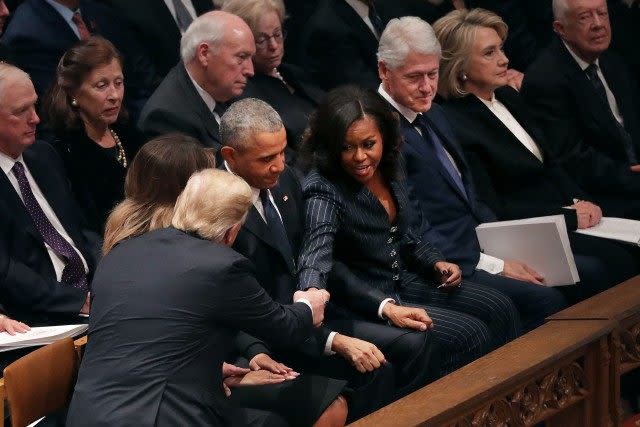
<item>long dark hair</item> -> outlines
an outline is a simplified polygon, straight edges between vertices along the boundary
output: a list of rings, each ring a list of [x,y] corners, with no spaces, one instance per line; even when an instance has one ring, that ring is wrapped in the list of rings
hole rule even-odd
[[[348,129],[355,122],[362,119],[366,116],[374,120],[381,134],[383,142],[383,151],[381,160],[378,167],[386,181],[397,179],[399,160],[399,148],[402,140],[399,129],[399,120],[397,115],[377,93],[369,89],[349,85],[336,88],[328,93],[311,118],[303,139],[301,148],[302,158],[302,165],[304,169],[316,168],[320,173],[328,178],[337,179],[351,179],[344,170],[341,164],[341,154]]]

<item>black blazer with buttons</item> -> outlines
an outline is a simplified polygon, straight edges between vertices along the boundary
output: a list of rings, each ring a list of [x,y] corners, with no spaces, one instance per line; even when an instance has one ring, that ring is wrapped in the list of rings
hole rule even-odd
[[[415,273],[421,274],[425,280],[432,280],[433,264],[444,259],[436,248],[422,238],[422,218],[409,201],[406,184],[403,178],[391,182],[390,187],[397,204],[397,215],[395,224],[390,224],[387,213],[376,197],[364,186],[351,179],[339,180],[330,180],[314,170],[306,178],[303,185],[306,231],[299,259],[299,281],[302,288],[313,287],[328,287],[334,301],[366,317],[378,319],[377,311],[381,301],[387,298],[397,298],[396,287],[415,279]]]

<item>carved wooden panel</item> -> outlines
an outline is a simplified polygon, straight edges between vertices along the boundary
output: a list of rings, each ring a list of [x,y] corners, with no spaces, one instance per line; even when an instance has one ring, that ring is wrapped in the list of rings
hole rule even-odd
[[[624,364],[640,364],[640,323],[636,323],[628,327],[622,329],[620,333],[621,351],[621,362]]]
[[[510,427],[532,425],[552,414],[558,412],[569,405],[585,398],[591,388],[584,371],[582,358],[555,369],[531,381],[505,396],[496,398],[488,404],[450,425],[452,427]]]

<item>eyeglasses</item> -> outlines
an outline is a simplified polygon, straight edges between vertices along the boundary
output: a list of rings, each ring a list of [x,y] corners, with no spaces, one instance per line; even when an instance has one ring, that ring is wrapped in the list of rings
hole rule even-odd
[[[282,43],[285,38],[287,34],[285,30],[278,30],[271,35],[261,34],[255,39],[255,43],[257,47],[261,48],[265,48],[269,43],[272,39],[278,44]]]

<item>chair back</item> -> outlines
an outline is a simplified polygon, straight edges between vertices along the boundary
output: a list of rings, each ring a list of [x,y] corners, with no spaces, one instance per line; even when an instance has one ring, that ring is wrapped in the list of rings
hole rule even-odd
[[[4,381],[11,415],[12,427],[23,427],[44,416],[55,413],[65,408],[69,403],[75,384],[79,365],[78,358],[72,338],[65,338],[38,349],[26,355],[12,363],[4,369]]]

